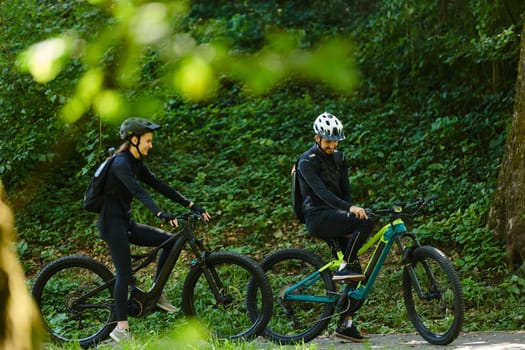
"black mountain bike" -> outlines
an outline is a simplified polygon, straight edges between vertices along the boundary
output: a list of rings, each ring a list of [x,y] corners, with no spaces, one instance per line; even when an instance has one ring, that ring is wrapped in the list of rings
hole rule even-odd
[[[335,314],[345,314],[354,312],[362,306],[371,292],[377,277],[381,270],[387,256],[397,244],[402,270],[402,281],[403,297],[408,317],[421,336],[431,344],[444,345],[451,343],[459,334],[462,328],[464,317],[464,298],[459,278],[452,264],[441,251],[431,246],[421,245],[415,233],[407,230],[402,218],[416,215],[436,197],[431,197],[406,204],[397,204],[388,209],[367,210],[370,219],[385,219],[388,223],[373,235],[359,251],[359,257],[366,251],[372,252],[364,273],[366,277],[362,282],[337,285],[332,281],[333,272],[342,262],[343,254],[334,240],[329,242],[335,260],[325,263],[318,256],[304,249],[284,249],[269,255],[260,264],[266,272],[274,293],[274,305],[273,316],[264,333],[266,337],[278,343],[287,344],[306,342],[312,340],[328,327],[331,317]],[[252,300],[257,298],[257,284],[252,282],[248,296]],[[255,320],[259,315],[255,308],[249,311]]]
[[[230,339],[251,338],[263,331],[271,317],[273,301],[271,287],[261,267],[253,260],[246,256],[231,252],[209,252],[195,234],[196,227],[203,223],[201,216],[194,213],[188,213],[178,218],[181,229],[160,246],[153,248],[145,254],[133,256],[133,274],[155,262],[159,250],[171,241],[175,241],[170,254],[160,273],[158,280],[149,290],[145,291],[135,286],[131,287],[129,306],[129,315],[136,318],[143,317],[157,310],[155,306],[183,249],[188,246],[193,258],[189,265],[190,269],[184,281],[182,292],[182,308],[185,315],[199,320],[210,332],[213,336]],[[115,308],[113,296],[115,277],[104,265],[88,257],[82,256],[67,256],[50,263],[37,276],[32,289],[32,293],[39,307],[45,323],[53,339],[59,342],[78,342],[81,347],[88,347],[104,340],[115,326]],[[250,281],[257,283],[257,298],[247,301],[247,287]],[[258,310],[258,317],[250,317],[247,311],[249,302],[254,303],[248,308]]]

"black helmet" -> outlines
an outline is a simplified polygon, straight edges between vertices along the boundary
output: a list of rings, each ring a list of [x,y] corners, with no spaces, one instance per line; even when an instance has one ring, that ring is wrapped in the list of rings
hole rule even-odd
[[[161,128],[161,126],[143,118],[132,117],[127,119],[121,124],[119,133],[121,138],[125,140],[134,135],[139,136],[147,132],[152,132]]]

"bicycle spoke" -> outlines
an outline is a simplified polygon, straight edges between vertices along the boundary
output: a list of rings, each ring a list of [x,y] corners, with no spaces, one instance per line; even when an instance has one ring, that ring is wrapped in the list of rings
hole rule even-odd
[[[197,268],[193,269],[185,282],[183,296],[183,304],[186,315],[194,316],[208,328],[214,336],[231,339],[254,336],[265,326],[271,315],[271,291],[262,269],[254,262],[242,256],[230,253],[217,253],[207,258],[208,271]],[[250,307],[259,311],[259,317],[252,318],[248,310],[248,302],[253,303]],[[248,300],[249,285],[251,281],[256,288],[251,290],[250,301]],[[264,290],[258,286],[264,285]]]
[[[404,293],[408,314],[421,336],[431,343],[441,345],[448,344],[456,338],[462,326],[463,318],[464,303],[459,280],[451,264],[442,253],[431,247],[420,247],[414,253],[414,262],[406,268],[404,275]]]
[[[274,296],[274,308],[272,318],[264,334],[275,341],[285,344],[309,341],[314,338],[327,327],[334,310],[334,304],[319,301],[335,294],[331,276],[328,271],[320,274],[300,286],[296,285],[316,272],[323,264],[316,256],[304,250],[290,249],[277,252],[269,256],[261,263],[271,284]],[[293,300],[293,297],[299,297],[303,300]]]
[[[36,279],[33,293],[38,304],[44,321],[54,339],[61,342],[77,341],[82,344],[87,344],[105,337],[112,319],[112,302],[111,287],[103,288],[92,296],[86,296],[87,292],[91,291],[104,284],[108,276],[103,276],[88,266],[78,266],[73,259],[58,260],[56,265],[52,265],[40,275]]]

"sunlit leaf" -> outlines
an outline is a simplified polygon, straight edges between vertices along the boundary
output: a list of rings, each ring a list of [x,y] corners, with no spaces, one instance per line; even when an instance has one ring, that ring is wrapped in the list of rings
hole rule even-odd
[[[209,64],[199,57],[191,57],[184,61],[179,68],[175,71],[173,83],[176,90],[180,92],[182,95],[191,100],[200,100],[214,95],[216,88],[216,83],[214,73]]]
[[[124,98],[115,90],[104,90],[97,95],[94,100],[94,107],[96,111],[103,119],[112,120],[117,120],[124,115],[126,110]]]
[[[73,38],[65,36],[63,37],[53,38],[42,41],[32,45],[22,53],[19,59],[18,64],[22,71],[29,72],[38,83],[46,83],[54,79],[61,71],[64,65],[71,55],[75,42]]]

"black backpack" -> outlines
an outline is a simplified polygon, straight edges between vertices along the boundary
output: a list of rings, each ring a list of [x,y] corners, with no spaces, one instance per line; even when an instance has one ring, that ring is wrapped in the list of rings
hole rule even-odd
[[[87,210],[93,212],[99,213],[103,205],[104,201],[104,188],[106,183],[106,179],[109,172],[110,167],[116,155],[113,155],[105,160],[97,169],[94,174],[89,184],[86,192],[83,199],[83,207]]]
[[[297,160],[291,171],[291,202],[293,210],[297,217],[301,223],[305,223],[305,220],[303,210],[303,197],[301,191],[298,177],[301,176],[297,173],[297,169],[299,160]]]

